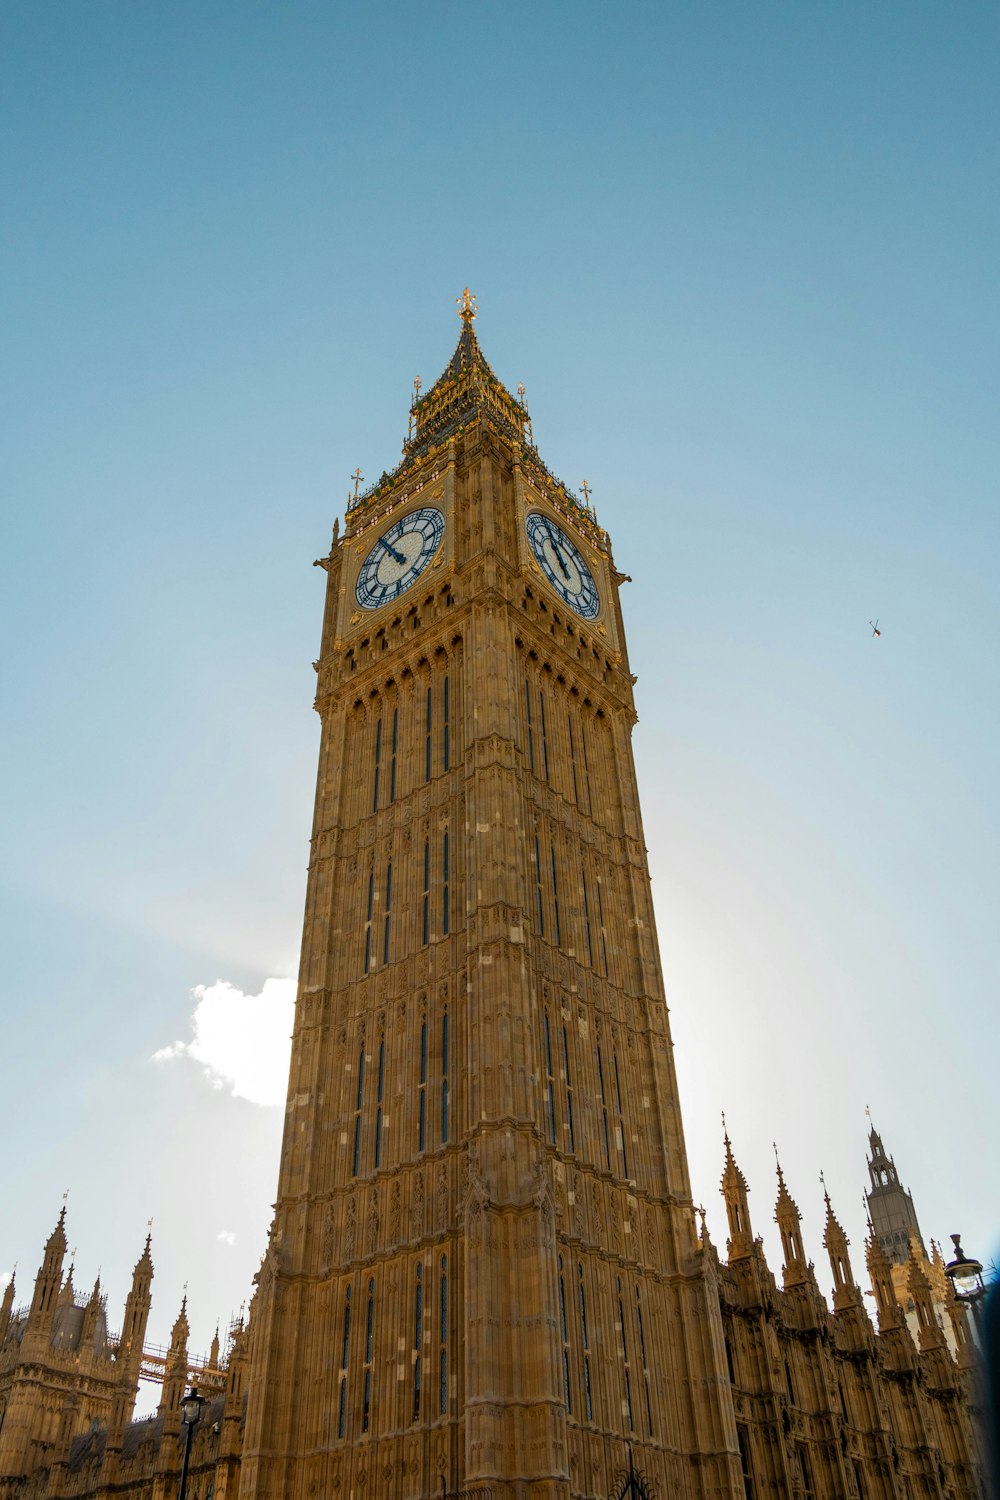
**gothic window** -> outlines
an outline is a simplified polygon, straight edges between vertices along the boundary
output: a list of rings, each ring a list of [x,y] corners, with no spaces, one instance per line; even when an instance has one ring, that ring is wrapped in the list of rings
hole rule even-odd
[[[593,1407],[589,1352],[589,1340],[583,1267],[579,1262],[578,1267],[578,1294],[582,1341],[584,1373],[584,1391],[587,1421],[593,1421]]]
[[[418,1151],[424,1152],[426,1140],[426,1095],[427,1073],[427,1023],[425,1017],[421,1022],[420,1045],[420,1064],[418,1093],[419,1097],[418,1118]]]
[[[561,946],[561,932],[556,862],[556,858],[554,846],[550,846],[550,857],[552,884],[553,908],[556,946]]]
[[[610,1155],[610,1141],[609,1118],[603,1061],[601,1049],[598,1044],[597,1049],[598,1076],[602,1126],[602,1134],[606,1167],[609,1171],[611,1166]]]
[[[544,694],[540,688],[539,693],[540,725],[542,741],[542,758],[544,775],[547,785],[550,780],[549,761]]]
[[[745,1500],[754,1500],[754,1488],[749,1445],[749,1437],[746,1427],[742,1424],[737,1424],[737,1432],[744,1489]]]
[[[374,871],[369,871],[366,919],[364,933],[364,975],[370,972],[372,944],[372,931],[374,888]]]
[[[375,1130],[374,1155],[374,1165],[377,1170],[381,1164],[383,1105],[385,1054],[385,1040],[380,1038],[377,1083],[377,1104]]]
[[[374,1279],[370,1279],[368,1286],[368,1296],[366,1321],[365,1360],[362,1413],[362,1431],[368,1431],[370,1422],[372,1391],[373,1361],[374,1284]]]
[[[340,1374],[339,1408],[338,1421],[338,1437],[344,1437],[346,1414],[346,1392],[351,1320],[351,1300],[352,1290],[349,1284],[346,1290],[343,1320],[342,1343],[342,1354]]]
[[[564,1396],[567,1413],[572,1415],[569,1355],[569,1343],[564,1276],[563,1271],[563,1260],[561,1256],[558,1261],[559,1275],[559,1298],[563,1361]]]
[[[580,727],[580,734],[583,770],[583,782],[586,794],[586,809],[581,808],[589,814],[592,810],[589,763],[585,725],[581,718]]]
[[[422,1265],[417,1265],[416,1274],[414,1328],[414,1345],[415,1353],[414,1364],[413,1409],[412,1418],[415,1423],[419,1419],[421,1408],[421,1356],[423,1333],[423,1294]]]
[[[617,1302],[619,1317],[624,1378],[625,1404],[630,1430],[634,1430],[634,1423],[631,1386],[629,1353],[622,1292],[622,1285],[620,1277],[617,1281]]]
[[[530,685],[529,679],[525,678],[525,692],[527,739],[529,768],[534,771],[534,741],[532,721]]]
[[[431,778],[432,760],[432,688],[428,686],[426,696],[425,758],[425,782],[429,782]]]
[[[449,1017],[446,1010],[442,1018],[442,1068],[441,1091],[441,1138],[442,1144],[446,1144],[448,1140],[449,1124]]]
[[[592,932],[586,869],[582,867],[581,871],[583,906],[587,958],[588,966],[593,967],[593,955]]]
[[[387,865],[386,873],[383,948],[382,960],[383,964],[387,963],[389,958],[392,887],[392,864],[391,859]]]
[[[539,934],[544,936],[544,913],[539,840],[536,833],[534,840],[535,881],[536,885],[536,904]]]
[[[396,800],[397,777],[398,726],[399,711],[397,706],[393,711],[391,745],[390,778],[390,804]]]
[[[639,1349],[643,1375],[648,1435],[653,1436],[653,1425],[651,1407],[649,1367],[644,1330],[640,1291],[637,1285],[635,1289],[636,1303],[636,1312],[639,1340]]]
[[[382,721],[381,717],[377,720],[375,740],[372,811],[377,813],[379,802],[380,769],[382,742]]]
[[[446,675],[443,684],[443,711],[442,744],[443,771],[447,772],[450,767],[450,702],[449,679]]]
[[[596,883],[597,887],[598,913],[604,976],[608,977],[608,962],[606,936],[601,877],[598,875]]]
[[[571,777],[574,801],[579,805],[579,787],[578,782],[575,741],[573,730],[572,715],[568,713],[567,718]]]
[[[803,1442],[796,1445],[801,1479],[801,1492],[805,1500],[812,1500],[813,1490],[811,1467],[806,1446]]]
[[[447,936],[450,930],[450,868],[449,845],[449,834],[446,830],[443,835],[442,856],[442,935]]]
[[[621,1155],[623,1176],[627,1179],[629,1175],[625,1130],[624,1114],[617,1053],[613,1051],[613,1066],[618,1114],[618,1144]]]
[[[440,1317],[439,1340],[440,1373],[439,1394],[439,1409],[441,1416],[447,1413],[447,1397],[448,1393],[447,1370],[448,1296],[447,1256],[442,1255],[440,1265],[440,1300],[439,1311]]]
[[[429,841],[425,841],[424,847],[423,870],[422,919],[422,943],[427,946],[429,940],[429,905],[430,883],[430,846]]]
[[[567,1028],[563,1025],[562,1030],[563,1054],[565,1077],[567,1116],[567,1127],[569,1147],[570,1152],[575,1152],[575,1140],[572,1080],[570,1065]]]
[[[357,1085],[355,1107],[355,1119],[352,1175],[357,1176],[359,1172],[361,1139],[361,1121],[363,1096],[365,1053],[363,1045],[359,1052]]]
[[[547,1084],[548,1116],[548,1130],[549,1140],[554,1144],[556,1137],[555,1108],[554,1077],[552,1059],[551,1039],[549,1017],[546,1011],[543,1018],[544,1028],[545,1056]]]

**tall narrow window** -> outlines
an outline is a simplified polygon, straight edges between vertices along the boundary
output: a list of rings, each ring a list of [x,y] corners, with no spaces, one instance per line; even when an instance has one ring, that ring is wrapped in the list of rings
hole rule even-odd
[[[370,970],[372,947],[372,931],[374,888],[374,872],[370,870],[368,882],[367,907],[364,944],[364,973],[368,974]]]
[[[552,883],[554,924],[556,945],[561,947],[561,932],[555,850],[554,846],[550,846],[550,859]]]
[[[371,1278],[368,1287],[368,1295],[366,1329],[365,1360],[362,1413],[362,1431],[368,1431],[370,1422],[372,1391],[373,1361],[374,1282]]]
[[[534,771],[534,743],[532,721],[530,683],[526,677],[525,685],[526,721],[529,768]]]
[[[544,1026],[545,1055],[547,1082],[548,1110],[548,1132],[550,1141],[554,1143],[556,1138],[554,1077],[552,1061],[552,1054],[550,1028],[548,1013],[543,1016]]]
[[[609,1122],[602,1053],[600,1046],[597,1046],[597,1054],[598,1074],[604,1151],[606,1167],[610,1170],[610,1155]]]
[[[423,1296],[422,1265],[418,1264],[416,1271],[414,1334],[414,1347],[415,1351],[414,1366],[413,1406],[412,1421],[419,1420],[421,1408],[421,1369],[423,1330]]]
[[[602,890],[602,881],[599,874],[597,880],[598,912],[604,975],[608,977],[608,960]]]
[[[376,728],[374,762],[372,812],[378,811],[379,797],[380,769],[382,742],[382,718],[378,719]]]
[[[442,1069],[441,1092],[441,1136],[442,1144],[447,1143],[449,1126],[449,1014],[445,1011],[442,1018]]]
[[[544,695],[540,688],[539,693],[540,725],[542,740],[542,755],[544,776],[547,784],[550,779],[545,706]]]
[[[392,887],[392,862],[388,861],[386,873],[383,949],[382,962],[386,964],[389,958],[391,911]]]
[[[579,805],[579,794],[577,770],[575,742],[573,730],[572,715],[567,715],[571,776],[574,801]]]
[[[581,719],[580,728],[580,735],[583,769],[583,779],[586,795],[586,806],[585,810],[588,814],[592,813],[592,805],[590,789],[589,761],[588,757],[585,726]]]
[[[561,1256],[558,1263],[559,1275],[559,1299],[563,1357],[564,1396],[567,1413],[572,1414],[569,1355],[569,1343],[563,1263]]]
[[[446,675],[443,684],[443,715],[442,738],[443,771],[447,772],[450,767],[450,702],[449,679]]]
[[[448,1400],[447,1349],[448,1315],[448,1293],[447,1256],[442,1256],[440,1264],[439,1343],[440,1374],[439,1387],[439,1413],[444,1416],[447,1412]]]
[[[592,933],[586,869],[582,867],[581,872],[584,917],[587,960],[589,966],[593,968],[593,956]]]
[[[589,1354],[589,1338],[587,1321],[586,1300],[582,1262],[578,1266],[578,1293],[582,1340],[582,1346],[584,1353],[584,1390],[587,1420],[593,1420],[593,1409]]]
[[[384,1082],[385,1052],[385,1044],[384,1039],[380,1039],[377,1084],[377,1101],[374,1148],[374,1165],[377,1170],[381,1164],[382,1125]]]
[[[432,742],[431,738],[432,728],[432,688],[428,687],[426,697],[425,757],[425,781],[429,782],[431,778],[432,760]]]
[[[569,1056],[567,1028],[563,1025],[562,1034],[567,1110],[567,1122],[570,1152],[575,1152],[575,1135],[574,1126],[572,1081]]]
[[[539,840],[536,834],[534,841],[535,868],[536,884],[536,900],[537,916],[539,933],[544,936],[544,913],[541,870]]]
[[[613,1052],[613,1063],[618,1114],[618,1143],[621,1154],[623,1175],[626,1179],[629,1177],[628,1160],[626,1143],[624,1115],[618,1061],[616,1052]]]
[[[423,870],[422,919],[422,941],[425,946],[429,941],[430,849],[429,841],[425,841],[424,849]]]
[[[449,834],[446,830],[443,835],[442,858],[442,932],[446,937],[450,931],[450,871]]]
[[[754,1489],[747,1429],[743,1424],[737,1424],[737,1432],[744,1489],[745,1500],[754,1500]],[[858,1465],[855,1461],[855,1475],[858,1482],[858,1495],[864,1500],[865,1492],[860,1482],[860,1471]]]
[[[394,802],[396,798],[397,774],[398,728],[398,720],[399,712],[397,706],[393,711],[391,746],[390,779],[390,802]]]
[[[363,1098],[364,1072],[365,1056],[363,1046],[359,1052],[357,1089],[356,1093],[353,1156],[353,1175],[358,1176],[360,1161],[361,1131],[361,1121]]]
[[[350,1284],[346,1290],[343,1324],[338,1421],[338,1437],[343,1438],[345,1432],[346,1414],[347,1371],[348,1363],[351,1319],[351,1289]]]
[[[427,1025],[425,1017],[421,1022],[420,1045],[420,1066],[418,1091],[419,1095],[418,1122],[418,1151],[424,1151],[426,1142],[426,1095],[427,1073]]]
[[[634,1429],[634,1424],[631,1387],[629,1353],[623,1301],[621,1280],[617,1279],[617,1298],[621,1335],[625,1393],[625,1401],[630,1431]]]
[[[651,1408],[649,1369],[641,1304],[640,1289],[635,1287],[637,1321],[639,1336],[640,1354],[644,1384],[648,1434],[653,1436],[653,1426]]]

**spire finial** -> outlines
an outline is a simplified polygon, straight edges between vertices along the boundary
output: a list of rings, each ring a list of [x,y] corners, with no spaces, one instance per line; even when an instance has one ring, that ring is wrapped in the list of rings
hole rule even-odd
[[[828,1213],[832,1212],[831,1200],[826,1185],[824,1172],[821,1168],[819,1175],[819,1179],[822,1184],[825,1202]]]
[[[469,328],[478,313],[477,301],[475,295],[470,293],[470,289],[466,286],[461,297],[455,299],[463,322]]]
[[[724,1109],[721,1113],[721,1121],[724,1133],[724,1143],[728,1148],[730,1144],[726,1120],[725,1112]]]
[[[364,478],[359,466],[350,477],[354,482],[354,487],[353,496],[349,497],[351,503],[356,503],[357,501],[360,483],[363,482]]]

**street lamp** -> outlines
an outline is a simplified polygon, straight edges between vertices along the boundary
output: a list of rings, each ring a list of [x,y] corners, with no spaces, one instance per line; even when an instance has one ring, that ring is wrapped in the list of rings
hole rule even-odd
[[[205,1400],[199,1393],[196,1385],[192,1384],[191,1388],[182,1398],[180,1403],[185,1431],[185,1442],[178,1496],[178,1500],[186,1500],[186,1493],[188,1470],[193,1431],[200,1418],[201,1410]]]
[[[957,1300],[968,1303],[972,1309],[974,1323],[981,1342],[980,1304],[986,1293],[982,1275],[983,1269],[982,1263],[966,1254],[961,1246],[959,1234],[951,1234],[955,1258],[945,1266],[945,1273],[951,1281]]]

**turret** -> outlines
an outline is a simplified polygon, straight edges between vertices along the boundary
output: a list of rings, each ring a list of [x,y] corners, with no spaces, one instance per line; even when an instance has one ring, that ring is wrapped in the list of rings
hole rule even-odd
[[[721,1182],[721,1189],[725,1203],[729,1228],[728,1254],[731,1261],[748,1256],[753,1249],[753,1237],[748,1206],[748,1186],[744,1175],[736,1163],[732,1151],[730,1139],[724,1122],[725,1166]]]
[[[180,1430],[180,1402],[184,1393],[187,1377],[187,1348],[189,1333],[185,1294],[183,1298],[179,1314],[172,1329],[169,1349],[166,1357],[163,1390],[157,1414],[165,1418],[165,1430]]]
[[[823,1242],[828,1254],[834,1280],[833,1295],[834,1312],[842,1312],[852,1308],[859,1308],[863,1306],[860,1290],[855,1283],[848,1253],[849,1240],[834,1213],[829,1195],[824,1186],[824,1197],[826,1209],[826,1218]]]
[[[777,1164],[778,1192],[774,1217],[781,1236],[783,1259],[783,1281],[786,1288],[803,1284],[811,1277],[805,1256],[801,1233],[801,1214],[787,1189],[779,1160]]]
[[[144,1249],[134,1268],[131,1289],[126,1301],[118,1354],[118,1360],[135,1368],[137,1378],[143,1343],[151,1305],[151,1286],[154,1270],[150,1252],[151,1236],[147,1234]]]
[[[98,1275],[85,1309],[80,1341],[80,1350],[95,1351],[99,1324],[103,1319],[105,1300],[101,1291],[100,1277]]]
[[[919,1348],[922,1353],[947,1347],[944,1334],[936,1318],[930,1284],[922,1266],[918,1243],[914,1240],[907,1272],[907,1284],[918,1322],[918,1332]]]
[[[881,1137],[873,1126],[869,1135],[870,1155],[868,1161],[870,1184],[866,1197],[870,1219],[889,1259],[897,1265],[903,1265],[907,1262],[910,1237],[915,1234],[923,1246],[916,1214],[911,1195],[901,1185],[893,1158],[886,1153]]]
[[[60,1212],[56,1225],[45,1246],[42,1263],[37,1274],[28,1319],[27,1331],[32,1334],[42,1334],[50,1330],[62,1282],[62,1268],[67,1249],[65,1230],[65,1206]]]
[[[5,1289],[3,1297],[0,1303],[0,1349],[2,1347],[10,1326],[11,1317],[15,1292],[15,1277],[12,1273]]]
[[[866,1261],[876,1305],[879,1331],[884,1334],[903,1327],[902,1314],[895,1295],[889,1260],[874,1228],[869,1220],[869,1234],[866,1244]]]

